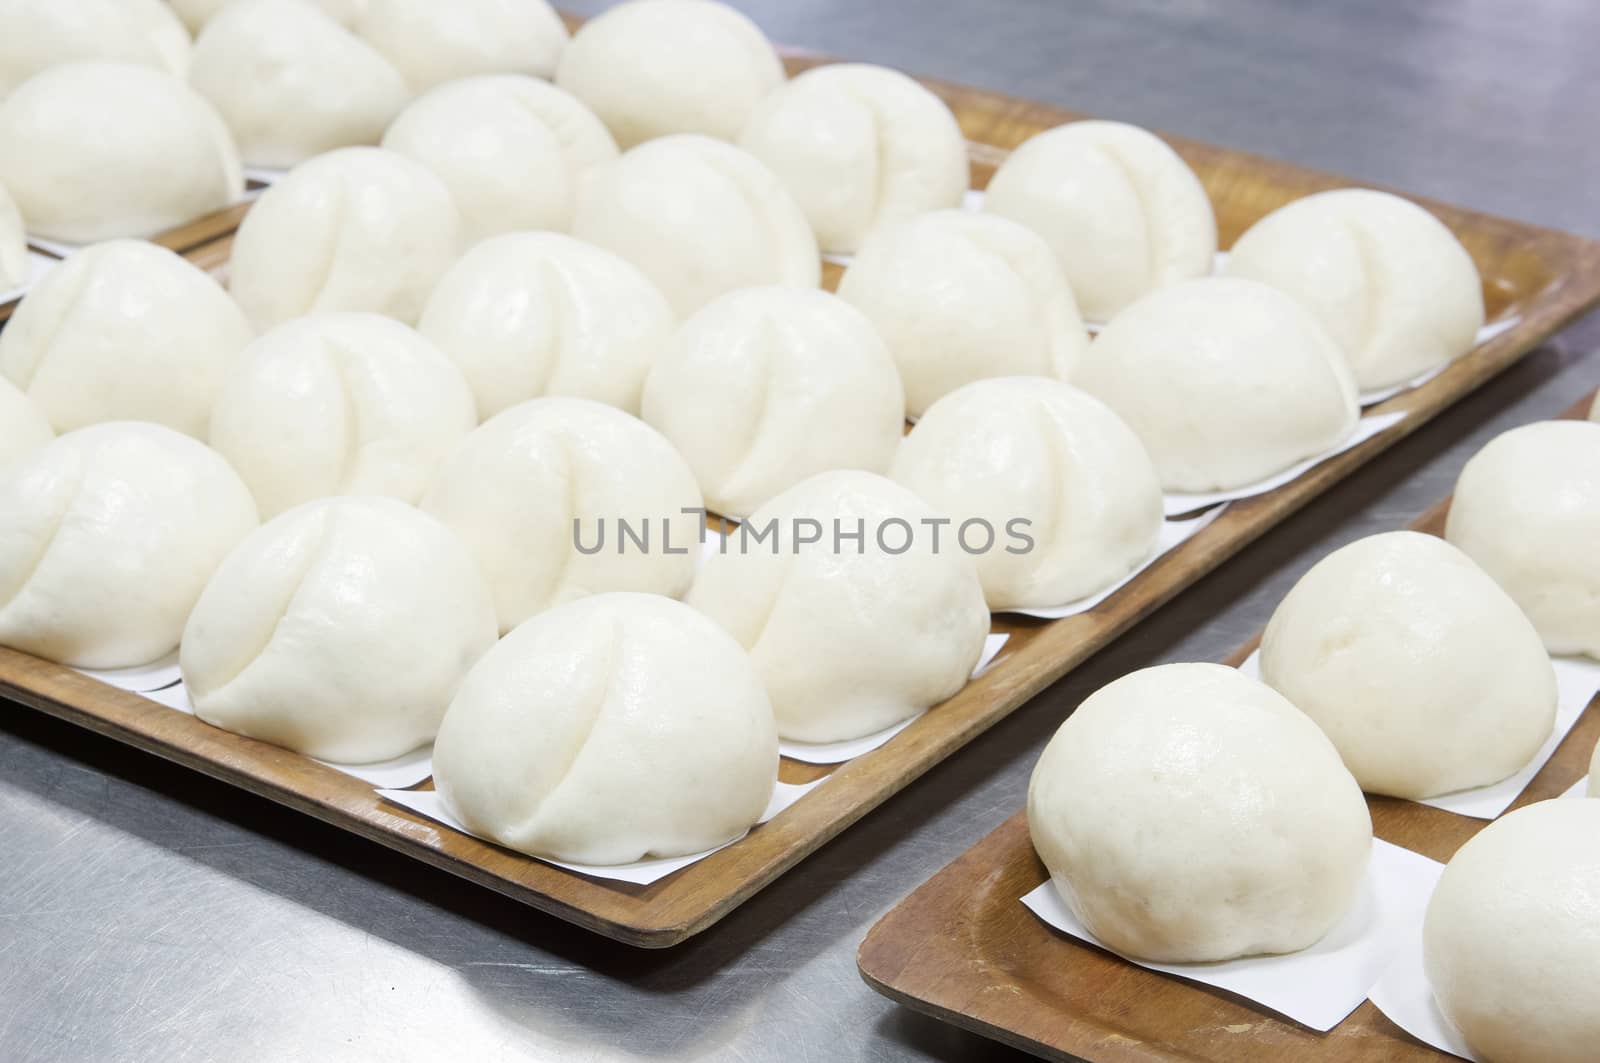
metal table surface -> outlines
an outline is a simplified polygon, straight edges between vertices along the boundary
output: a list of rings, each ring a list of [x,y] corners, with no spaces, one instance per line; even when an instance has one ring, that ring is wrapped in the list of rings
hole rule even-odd
[[[1035,755],[1063,714],[1090,690],[1133,668],[1172,660],[1214,660],[1257,630],[1294,579],[1335,545],[1406,522],[1448,491],[1463,461],[1498,430],[1555,413],[1600,381],[1600,318],[1589,318],[1258,543],[699,938],[665,953],[616,946],[284,809],[8,703],[0,713],[0,1060],[565,1059],[903,1060],[1007,1058],[999,1047],[898,1008],[865,988],[854,967],[855,946],[879,915],[1018,808]],[[1600,230],[1600,130],[1594,118],[1593,40],[1600,39],[1600,4],[1439,0],[1402,5],[1376,0],[1316,6],[1261,0],[969,0],[747,0],[743,5],[775,39],[1171,130],[1593,236]]]

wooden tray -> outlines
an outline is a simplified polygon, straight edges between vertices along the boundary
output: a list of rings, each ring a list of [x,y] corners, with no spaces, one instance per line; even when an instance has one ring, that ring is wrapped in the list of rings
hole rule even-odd
[[[1321,1035],[1221,991],[1148,971],[1051,929],[1019,901],[1048,878],[1029,837],[1025,811],[1019,812],[895,907],[869,931],[858,952],[858,966],[868,985],[901,1004],[1049,1059],[1273,1061],[1290,1058],[1368,1061],[1454,1059],[1408,1036],[1368,1000],[1330,1032]],[[1375,835],[1443,863],[1488,823],[1410,801],[1369,796]],[[1588,772],[1590,756],[1600,736],[1599,694],[1512,807],[1560,796]],[[1442,535],[1449,504],[1446,498],[1410,526],[1416,530]],[[1257,637],[1224,662],[1236,666],[1256,648]],[[1576,420],[1586,416],[1592,396],[1562,415]]]
[[[588,879],[450,831],[380,800],[367,785],[301,757],[211,728],[200,721],[21,654],[0,652],[0,693],[298,809],[609,937],[644,947],[670,946],[704,930],[791,867],[1297,509],[1521,357],[1600,299],[1600,243],[1429,202],[1466,244],[1483,274],[1490,319],[1514,313],[1521,321],[1426,384],[1377,408],[1410,412],[1399,424],[1268,495],[1233,504],[1227,513],[1092,612],[1053,623],[1008,616],[996,622],[1011,638],[992,669],[881,748],[833,770],[784,761],[780,777],[793,783],[832,774],[829,780],[748,838],[646,888]],[[1299,196],[1348,183],[1334,176],[1176,138],[1174,142],[1203,179],[1216,207],[1224,247],[1261,215]],[[971,144],[975,185],[984,186],[1007,151],[1034,133],[1081,116],[1058,109],[977,90],[929,81],[954,109]],[[232,237],[196,248],[189,257],[208,268],[224,268]],[[793,57],[791,73],[822,61],[813,57]],[[839,276],[836,266],[827,273],[830,288]]]

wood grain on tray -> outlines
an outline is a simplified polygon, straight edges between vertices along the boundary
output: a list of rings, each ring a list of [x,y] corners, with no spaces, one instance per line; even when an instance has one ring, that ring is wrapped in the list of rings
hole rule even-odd
[[[1025,812],[1019,812],[894,908],[869,932],[858,952],[858,967],[868,984],[897,1002],[997,1040],[1052,1059],[1265,1061],[1289,1058],[1367,1061],[1436,1060],[1453,1058],[1408,1036],[1368,1001],[1327,1034],[1319,1034],[1220,991],[1153,972],[1054,931],[1020,903],[1020,898],[1049,878],[1031,843]],[[1443,863],[1488,823],[1403,799],[1368,796],[1376,836]],[[1558,797],[1588,773],[1590,756],[1600,738],[1599,695],[1511,807]],[[1415,530],[1442,535],[1450,503],[1446,499],[1410,525]],[[1260,642],[1254,638],[1223,663],[1238,665]],[[1592,395],[1562,414],[1574,420],[1586,416]]]
[[[459,834],[384,802],[368,786],[294,754],[213,729],[200,721],[21,654],[0,650],[0,693],[271,798],[607,936],[645,947],[669,946],[705,929],[770,882],[1290,514],[1524,355],[1600,299],[1600,245],[1578,237],[1423,201],[1452,228],[1471,252],[1484,279],[1489,321],[1514,315],[1519,321],[1425,385],[1376,407],[1376,411],[1407,410],[1400,423],[1277,490],[1232,505],[1224,515],[1099,606],[1084,614],[1054,622],[999,616],[994,628],[1011,636],[993,668],[879,749],[834,769],[784,762],[781,778],[795,783],[830,774],[829,780],[747,838],[648,887],[592,880]],[[1174,137],[1173,143],[1199,174],[1214,202],[1224,247],[1263,214],[1307,193],[1350,184],[1338,177]],[[984,91],[928,81],[954,110],[972,147],[974,185],[983,188],[1006,153],[1031,135],[1081,115]],[[195,246],[186,254],[207,269],[225,269],[231,236]],[[791,57],[790,73],[823,61],[813,57]],[[824,275],[831,289],[841,271],[830,265]]]

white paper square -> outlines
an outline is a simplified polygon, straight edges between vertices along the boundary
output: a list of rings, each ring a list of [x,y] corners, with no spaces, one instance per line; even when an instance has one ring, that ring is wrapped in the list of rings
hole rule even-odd
[[[1588,799],[1588,788],[1589,780],[1586,775],[1576,781],[1570,788],[1561,795],[1561,799]]]
[[[1366,878],[1351,911],[1322,941],[1297,953],[1204,964],[1160,964],[1128,959],[1139,966],[1234,993],[1312,1029],[1327,1032],[1361,1004],[1392,962],[1405,933],[1420,922],[1443,865],[1376,838]],[[1023,898],[1021,902],[1053,928],[1090,944],[1104,948],[1078,921],[1049,880]]]
[[[647,885],[694,863],[742,839],[746,834],[707,851],[685,856],[645,860],[623,865],[585,865],[534,857],[542,862],[589,876]],[[459,832],[470,835],[445,808],[436,791],[378,790],[381,797]],[[758,823],[766,823],[793,804],[826,778],[803,784],[777,783],[770,801]]]
[[[843,763],[881,747],[911,724],[927,713],[925,711],[873,734],[859,738],[826,743],[809,743],[780,739],[779,748],[781,755],[797,761],[822,765]],[[976,678],[985,672],[1008,640],[1009,633],[991,633],[986,638],[984,648],[971,677]]]
[[[1378,1009],[1405,1032],[1433,1047],[1468,1060],[1477,1060],[1460,1035],[1439,1009],[1425,972],[1423,953],[1423,919],[1420,913],[1415,923],[1404,930],[1393,960],[1370,994],[1370,998]],[[1437,864],[1438,873],[1442,874],[1445,865]]]
[[[1488,820],[1495,819],[1511,805],[1543,767],[1578,721],[1600,687],[1600,663],[1587,658],[1562,656],[1551,658],[1558,684],[1558,704],[1555,723],[1551,736],[1530,761],[1520,770],[1501,782],[1424,800],[1420,803],[1473,818]],[[1252,678],[1261,679],[1258,648],[1239,667],[1240,672]]]
[[[1164,495],[1164,510],[1169,517],[1193,512],[1220,502],[1247,498],[1263,494],[1289,483],[1325,461],[1356,447],[1398,423],[1407,416],[1407,411],[1401,410],[1363,417],[1348,438],[1334,447],[1253,484],[1226,490],[1200,493],[1186,493],[1170,492]]]
[[[1140,566],[1121,580],[1106,589],[1073,602],[1049,608],[1015,608],[1002,610],[998,612],[1024,615],[1041,619],[1054,620],[1084,613],[1094,608],[1126,586],[1162,557],[1197,534],[1220,516],[1227,509],[1224,504],[1189,518],[1164,520],[1155,548],[1150,557]]]
[[[96,680],[129,692],[144,693],[171,686],[182,678],[178,663],[178,654],[175,650],[166,656],[149,664],[126,668],[105,670],[77,668],[72,670]]]
[[[21,299],[33,285],[37,284],[62,259],[28,248],[25,261],[26,272],[22,284],[15,288],[0,292],[0,305],[5,305]]]

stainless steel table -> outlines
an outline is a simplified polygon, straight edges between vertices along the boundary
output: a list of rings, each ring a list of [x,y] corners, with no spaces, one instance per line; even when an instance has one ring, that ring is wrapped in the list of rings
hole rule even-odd
[[[0,713],[0,1060],[563,1059],[903,1060],[1005,1058],[1001,1048],[894,1007],[861,984],[853,964],[856,944],[877,916],[1019,807],[1034,756],[1065,711],[1093,689],[1129,669],[1172,660],[1213,660],[1256,630],[1295,578],[1332,547],[1406,522],[1448,491],[1463,461],[1498,430],[1555,413],[1600,381],[1600,318],[1579,325],[1173,602],[1123,640],[817,854],[711,932],[669,953],[643,953],[613,945],[270,804],[7,703]],[[1215,0],[764,0],[742,4],[775,39],[1176,131],[1556,227],[1600,235],[1600,132],[1592,102],[1600,7],[1571,0],[1518,4],[1449,0],[1399,5],[1380,0],[1321,5]]]

